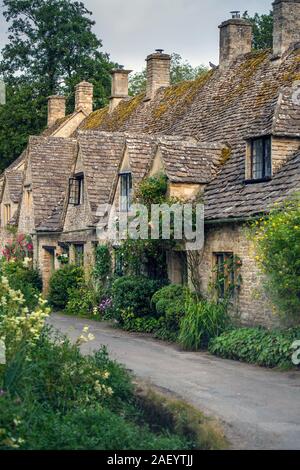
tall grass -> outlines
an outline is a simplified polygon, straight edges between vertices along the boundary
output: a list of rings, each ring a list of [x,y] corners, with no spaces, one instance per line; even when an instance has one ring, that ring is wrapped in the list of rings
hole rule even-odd
[[[191,350],[197,350],[206,347],[211,339],[220,335],[229,325],[229,316],[227,312],[227,302],[222,302],[218,303],[205,300],[196,301],[193,297],[188,297],[186,305],[186,313],[180,323],[179,343],[186,349]]]

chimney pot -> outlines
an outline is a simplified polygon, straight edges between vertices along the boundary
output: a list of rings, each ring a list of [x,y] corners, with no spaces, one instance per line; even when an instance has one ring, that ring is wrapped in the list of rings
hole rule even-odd
[[[229,65],[231,61],[232,61],[239,56],[251,52],[252,48],[252,23],[244,18],[240,18],[240,12],[236,11],[232,12],[233,18],[223,22],[219,27],[220,31],[220,68],[223,68]]]
[[[294,44],[300,42],[300,0],[275,0],[273,3],[274,28],[273,33],[273,52],[275,56],[280,56]]]
[[[75,90],[75,112],[82,111],[87,115],[91,114],[93,110],[93,84],[92,84],[88,82],[84,81],[76,85]]]
[[[52,96],[48,97],[48,127],[50,127],[55,124],[58,119],[61,119],[65,117],[66,113],[66,98],[63,96],[56,95],[58,96]]]
[[[112,112],[118,105],[122,100],[128,98],[128,76],[133,71],[129,70],[125,70],[123,65],[118,68],[111,71],[112,79],[112,85],[110,101],[110,105],[109,112]]]
[[[168,87],[170,84],[170,77],[171,57],[170,55],[163,53],[163,49],[156,49],[156,52],[150,55],[146,58],[147,66],[147,88],[145,102],[153,99],[155,95],[157,90],[162,87]]]

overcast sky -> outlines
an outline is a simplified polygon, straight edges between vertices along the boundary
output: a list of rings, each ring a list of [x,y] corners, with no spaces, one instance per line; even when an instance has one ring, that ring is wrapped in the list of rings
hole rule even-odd
[[[117,0],[83,0],[87,8],[93,12],[93,17],[96,22],[95,31],[103,42],[103,50],[110,53],[112,59],[128,68],[138,71],[143,68],[146,55],[161,47],[168,53],[177,52],[193,65],[206,64],[210,61],[218,64],[218,40],[219,34],[218,25],[224,20],[230,18],[230,11],[235,10],[248,11],[252,16],[255,12],[262,13],[268,13],[271,8],[272,0]],[[0,23],[0,49],[5,43],[7,26],[1,14]]]

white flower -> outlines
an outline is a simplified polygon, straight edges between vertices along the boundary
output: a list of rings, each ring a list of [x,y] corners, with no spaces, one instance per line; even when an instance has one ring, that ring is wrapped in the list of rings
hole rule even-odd
[[[23,266],[27,268],[30,264],[31,263],[31,259],[29,257],[25,257],[23,261]]]

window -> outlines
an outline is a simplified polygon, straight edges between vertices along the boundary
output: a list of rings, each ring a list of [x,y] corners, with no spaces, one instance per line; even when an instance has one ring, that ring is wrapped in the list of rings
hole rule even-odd
[[[11,205],[9,204],[5,204],[4,207],[4,224],[7,225],[8,225],[9,222],[11,218]]]
[[[74,246],[75,262],[76,266],[80,267],[84,265],[84,245],[80,244]]]
[[[270,179],[272,175],[271,152],[271,137],[261,137],[263,138],[253,139],[250,143],[250,180],[261,180]]]
[[[76,206],[82,204],[84,201],[84,176],[83,174],[79,174],[69,179],[69,204]]]
[[[120,176],[120,210],[123,212],[129,212],[131,206],[132,190],[132,177],[131,173],[127,172],[125,173],[121,173]]]
[[[219,298],[225,298],[227,294],[231,292],[234,287],[235,276],[234,267],[234,257],[233,253],[215,253],[216,273],[216,284]]]

